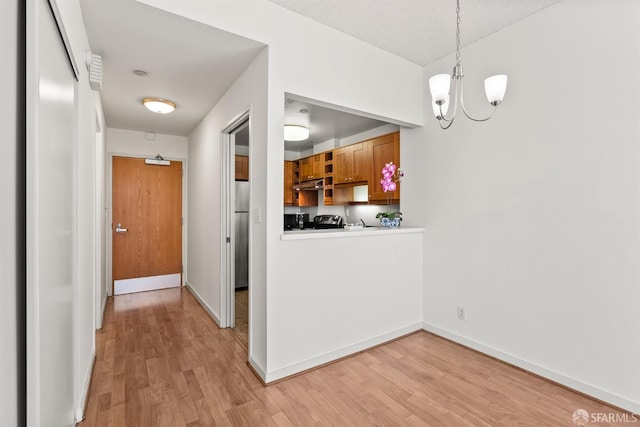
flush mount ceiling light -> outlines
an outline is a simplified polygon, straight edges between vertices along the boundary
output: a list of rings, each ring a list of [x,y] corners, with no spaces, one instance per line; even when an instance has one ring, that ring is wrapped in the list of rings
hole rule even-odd
[[[507,80],[507,75],[495,75],[485,79],[485,92],[490,105],[493,106],[493,110],[488,117],[478,119],[471,116],[465,108],[463,101],[463,79],[464,75],[460,57],[460,1],[457,0],[456,14],[457,18],[456,25],[456,65],[454,66],[452,76],[445,74],[435,75],[429,79],[429,84],[432,97],[432,105],[434,114],[442,129],[448,129],[453,122],[457,111],[457,107],[459,102],[465,115],[470,119],[474,121],[485,121],[492,117],[498,106],[502,101],[506,90]],[[453,111],[450,117],[447,117],[450,101],[449,89],[452,79],[454,82],[453,107]]]
[[[176,104],[168,100],[160,98],[144,98],[141,102],[146,108],[155,113],[163,114],[167,114],[173,112],[176,108]]]
[[[303,126],[295,125],[284,125],[284,141],[300,141],[305,140],[309,138],[309,129]]]

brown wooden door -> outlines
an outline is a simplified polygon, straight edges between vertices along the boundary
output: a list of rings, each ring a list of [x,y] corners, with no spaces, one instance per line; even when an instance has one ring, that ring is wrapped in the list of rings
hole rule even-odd
[[[182,162],[172,161],[169,166],[147,165],[144,159],[120,157],[113,157],[113,174],[112,187],[113,211],[112,222],[113,244],[113,281],[117,280],[180,273],[182,269]],[[127,232],[115,232],[119,224]]]

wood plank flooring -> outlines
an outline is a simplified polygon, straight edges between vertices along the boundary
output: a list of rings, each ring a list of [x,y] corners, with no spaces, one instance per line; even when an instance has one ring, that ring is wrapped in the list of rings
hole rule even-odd
[[[621,414],[614,409],[514,368],[425,332],[420,332],[264,388],[246,365],[246,351],[237,341],[230,329],[219,329],[185,287],[118,296],[109,300],[103,329],[97,332],[97,355],[88,402],[87,417],[79,426],[149,427],[262,426],[288,427],[328,426],[573,426],[572,415],[578,408],[593,412]],[[588,426],[636,425],[588,422]]]
[[[233,329],[237,337],[244,346],[248,348],[248,290],[243,290],[239,291],[235,291],[235,326]]]

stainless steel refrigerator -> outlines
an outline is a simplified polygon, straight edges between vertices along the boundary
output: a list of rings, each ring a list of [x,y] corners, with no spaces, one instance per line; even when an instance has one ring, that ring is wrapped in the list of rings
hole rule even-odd
[[[249,221],[249,193],[250,185],[248,181],[235,181],[235,211],[234,215],[235,223],[235,289],[239,289],[248,288],[248,243]]]

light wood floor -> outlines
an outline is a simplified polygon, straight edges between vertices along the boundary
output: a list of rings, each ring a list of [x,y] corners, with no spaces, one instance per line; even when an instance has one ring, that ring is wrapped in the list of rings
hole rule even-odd
[[[118,296],[109,300],[103,329],[97,333],[97,357],[88,401],[87,418],[79,426],[174,427],[219,426],[340,426],[573,426],[572,413],[579,408],[592,412],[619,413],[616,410],[467,349],[425,332],[419,332],[357,355],[264,388],[246,365],[246,351],[235,339],[231,330],[218,328],[185,287]],[[613,425],[589,423],[588,426]]]
[[[235,326],[233,329],[237,337],[244,346],[248,348],[248,290],[243,290],[239,291],[235,291]]]

